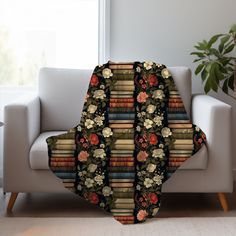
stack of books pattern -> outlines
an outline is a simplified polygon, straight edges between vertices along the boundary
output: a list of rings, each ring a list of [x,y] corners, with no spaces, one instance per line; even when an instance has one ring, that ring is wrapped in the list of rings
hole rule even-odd
[[[134,152],[135,147],[134,140],[134,122],[135,118],[134,99],[133,92],[134,94],[134,77],[133,64],[111,64],[109,68],[113,70],[113,75],[114,85],[111,89],[110,94],[110,101],[108,113],[109,123],[109,127],[112,128],[114,140],[115,140],[113,144],[110,148],[109,171],[109,184],[113,192],[113,203],[110,210],[117,220],[124,224],[134,224],[134,210],[135,206],[134,199],[134,179],[135,181]]]
[[[53,147],[50,151],[49,156],[49,165],[51,169],[55,174],[58,177],[63,180],[64,187],[73,192],[75,192],[75,185],[76,169],[75,165],[76,161],[74,155],[76,145],[75,144],[75,134],[76,133],[72,132],[71,133],[59,135],[56,140],[57,141],[53,142]]]
[[[163,65],[150,62],[118,63],[111,62],[96,67],[90,81],[81,117],[80,124],[61,135],[47,138],[49,157],[49,167],[62,181],[65,187],[90,202],[97,205],[113,214],[114,218],[123,224],[130,224],[142,222],[147,218],[155,216],[159,210],[162,183],[175,172],[177,168],[193,154],[198,151],[205,140],[205,135],[201,130],[191,123],[185,109],[181,97],[167,68]]]
[[[193,137],[193,133],[194,129],[192,124],[185,109],[183,102],[179,93],[177,89],[173,88],[169,93],[168,110],[167,108],[168,120],[168,126],[172,132],[172,138],[173,142],[169,149],[169,160],[167,168],[168,176],[171,176],[172,173],[176,171],[176,169],[182,165],[186,160],[192,156],[194,148]]]

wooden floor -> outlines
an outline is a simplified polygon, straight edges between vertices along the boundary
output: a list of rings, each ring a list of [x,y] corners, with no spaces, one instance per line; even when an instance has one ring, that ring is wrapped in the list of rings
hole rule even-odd
[[[17,199],[12,213],[6,213],[6,208],[10,194],[3,195],[2,189],[0,189],[0,217],[8,216],[23,217],[107,217],[112,216],[98,207],[91,205],[72,193],[64,194],[34,193],[30,194],[20,193]],[[158,217],[217,217],[224,216],[231,217],[236,216],[236,183],[234,186],[234,192],[231,194],[226,194],[229,206],[229,211],[225,213],[221,207],[216,194],[200,194],[180,193],[182,194],[171,193],[162,195],[162,206],[160,211]]]

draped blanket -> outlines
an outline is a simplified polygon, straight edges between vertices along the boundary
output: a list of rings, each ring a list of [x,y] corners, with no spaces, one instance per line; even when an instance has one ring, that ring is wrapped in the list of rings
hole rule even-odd
[[[91,78],[79,124],[64,134],[47,138],[49,158],[49,165],[54,174],[61,179],[65,187],[90,202],[99,206],[112,213],[116,220],[124,224],[129,224],[143,222],[146,218],[155,216],[159,210],[161,194],[161,186],[184,161],[189,159],[192,155],[198,151],[205,142],[205,135],[198,127],[192,124],[185,110],[183,102],[169,71],[164,65],[151,62],[117,63],[109,62],[95,68]]]

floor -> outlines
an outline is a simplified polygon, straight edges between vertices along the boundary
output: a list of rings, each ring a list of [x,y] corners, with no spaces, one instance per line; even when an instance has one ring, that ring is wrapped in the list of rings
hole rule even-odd
[[[2,189],[0,189],[0,217],[9,217],[13,216],[18,217],[111,217],[111,215],[101,209],[82,200],[72,193],[57,194],[43,193],[23,193],[19,194],[12,213],[6,213],[6,207],[10,194],[3,195]],[[177,193],[162,194],[162,205],[158,217],[164,218],[169,217],[236,217],[236,182],[234,185],[234,192],[230,194],[226,194],[229,206],[229,211],[225,213],[221,208],[216,194],[207,194]]]

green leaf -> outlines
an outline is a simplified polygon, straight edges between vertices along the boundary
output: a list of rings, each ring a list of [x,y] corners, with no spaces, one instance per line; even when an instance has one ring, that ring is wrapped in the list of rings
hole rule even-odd
[[[199,64],[196,69],[195,71],[195,75],[197,75],[201,72],[205,65],[203,64]]]
[[[226,79],[223,84],[223,85],[222,89],[224,93],[228,94],[228,79]]]
[[[194,63],[199,61],[203,59],[201,58],[197,59],[196,59],[193,61]]]
[[[234,74],[233,74],[229,77],[228,81],[228,85],[231,90],[234,90]]]
[[[213,71],[209,76],[208,81],[210,81],[210,85],[213,91],[217,92],[218,90],[218,84],[217,86],[216,78],[214,76]]]
[[[201,77],[203,82],[205,81],[208,76],[208,74],[204,68],[201,73]]]
[[[220,57],[222,56],[220,54],[219,51],[214,48],[210,48],[209,51],[210,53],[219,58]]]
[[[209,41],[208,44],[209,49],[216,41],[217,41],[220,36],[222,36],[222,34],[218,34],[213,36],[212,37]]]
[[[199,57],[205,57],[204,53],[198,52],[193,52],[189,54],[191,55],[195,55]]]
[[[229,32],[231,33],[235,33],[236,31],[236,24],[235,24],[233,25],[232,25]]]
[[[235,45],[236,44],[232,44],[226,48],[223,54],[226,54],[230,52],[234,49]]]
[[[210,80],[208,79],[205,84],[204,89],[205,93],[207,94],[211,89],[211,87]]]
[[[220,43],[218,48],[221,54],[223,52],[224,46],[226,42],[230,39],[230,35],[227,35],[222,38],[221,39],[221,43]]]

